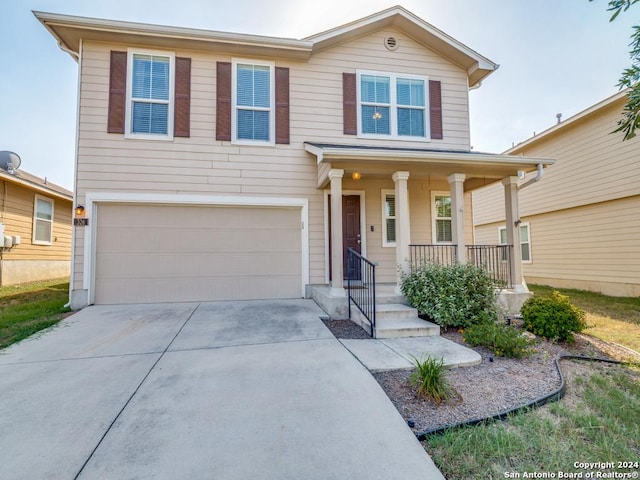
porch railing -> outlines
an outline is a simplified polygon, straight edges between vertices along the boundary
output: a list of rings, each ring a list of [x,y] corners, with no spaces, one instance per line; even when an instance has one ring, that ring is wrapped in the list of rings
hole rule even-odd
[[[491,275],[493,279],[503,287],[510,288],[513,286],[513,281],[511,269],[511,265],[512,245],[467,245],[467,261],[472,264],[481,267]]]
[[[351,310],[352,302],[370,323],[370,336],[374,336],[376,320],[376,297],[375,264],[362,256],[352,248],[347,248],[347,283],[349,318],[351,318]]]
[[[420,266],[425,263],[433,263],[441,265],[451,265],[456,263],[457,255],[457,245],[418,244],[409,244],[410,258],[410,263],[412,267]]]
[[[511,269],[511,258],[513,246],[509,245],[466,245],[466,259],[469,263],[485,269],[500,286],[508,288],[514,287]],[[410,264],[413,269],[425,263],[433,263],[441,265],[451,265],[457,261],[458,249],[456,245],[410,244],[409,248],[410,252]]]

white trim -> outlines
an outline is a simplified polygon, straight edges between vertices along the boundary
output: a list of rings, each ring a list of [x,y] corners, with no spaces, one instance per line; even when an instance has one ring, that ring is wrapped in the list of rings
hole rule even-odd
[[[404,140],[408,141],[427,142],[431,141],[430,132],[429,77],[412,74],[363,70],[356,70],[357,112],[357,124],[358,138]],[[390,116],[390,134],[376,134],[364,133],[362,126],[362,109],[363,103],[361,97],[361,75],[367,75],[385,77],[389,78],[390,104],[384,104],[384,108],[389,108]],[[420,80],[424,82],[424,94],[425,106],[420,108],[424,111],[424,136],[404,136],[398,134],[398,122],[397,83],[398,79]],[[403,106],[400,108],[410,108],[419,109],[410,106]],[[369,105],[366,101],[364,104]]]
[[[528,260],[521,259],[523,264],[533,264],[532,259],[533,257],[532,252],[531,231],[530,222],[522,222],[519,226],[520,230],[521,229],[526,226],[527,230],[527,238],[528,238],[527,242],[522,242],[522,233],[520,233],[520,248],[522,254],[522,244],[526,243],[528,246],[529,256]],[[506,226],[499,226],[498,229],[498,245],[505,245],[507,244],[502,242],[501,233],[504,230],[506,236]]]
[[[446,196],[451,198],[451,191],[431,191],[431,217],[432,243],[435,245],[453,245],[453,240],[449,242],[441,242],[437,240],[437,231],[436,220],[438,219],[437,214],[435,203],[435,196]],[[452,235],[453,237],[453,217],[449,217],[450,222],[451,220]],[[442,219],[446,219],[443,216]],[[464,240],[462,243],[464,244]]]
[[[329,237],[329,201],[330,189],[323,189],[323,201],[324,233],[325,240],[324,244],[325,258],[325,281],[328,285],[330,283],[329,266],[331,259],[330,260]],[[367,230],[366,215],[365,194],[365,190],[343,190],[342,195],[360,195],[360,216],[361,238],[361,253],[365,258],[367,254]]]
[[[194,195],[181,195],[146,193],[87,192],[85,196],[86,202],[86,210],[91,218],[89,226],[85,231],[84,248],[84,265],[83,288],[87,290],[88,304],[93,304],[95,300],[95,259],[96,255],[95,242],[97,227],[99,220],[99,211],[97,207],[101,204],[116,203],[162,205],[193,205],[259,207],[296,207],[301,209],[301,253],[302,257],[301,274],[301,298],[305,297],[305,290],[309,280],[309,202],[307,198],[295,197],[254,197]]]
[[[382,228],[382,247],[387,248],[396,248],[396,241],[390,242],[387,239],[387,235],[386,222],[388,218],[386,215],[386,195],[393,195],[395,200],[395,189],[382,189],[380,199],[381,197],[381,206]],[[396,212],[396,216],[394,216],[394,220],[397,220],[397,210]],[[397,208],[397,202],[396,204],[396,210]],[[396,226],[397,229],[397,223]]]
[[[269,146],[275,146],[275,62],[271,61],[243,59],[241,58],[232,58],[232,69],[231,82],[232,86],[231,111],[231,143],[242,145]],[[243,64],[269,67],[270,85],[269,95],[270,95],[269,101],[270,105],[268,109],[269,112],[269,141],[238,139],[237,134],[237,70],[238,64]],[[266,111],[267,109],[262,107],[254,107],[250,110],[259,110]]]
[[[37,245],[50,246],[53,242],[53,233],[55,217],[55,203],[54,199],[35,194],[34,193],[33,217],[32,236],[32,244]],[[50,232],[49,241],[36,240],[36,225],[38,221],[49,222],[51,227]],[[51,204],[51,220],[43,219],[37,217],[37,206],[38,200],[42,200]]]
[[[175,52],[135,48],[128,48],[127,53],[127,67],[126,90],[125,115],[125,131],[124,138],[131,139],[172,141],[174,137],[174,118],[175,96],[174,92],[175,84]],[[168,105],[167,134],[148,134],[134,133],[131,131],[132,127],[131,111],[133,102],[132,95],[133,59],[134,55],[147,55],[169,57],[169,88],[168,101],[150,101],[146,103],[159,103]]]

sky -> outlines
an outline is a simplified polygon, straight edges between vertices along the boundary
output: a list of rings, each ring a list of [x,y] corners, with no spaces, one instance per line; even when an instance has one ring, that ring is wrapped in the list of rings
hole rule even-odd
[[[0,0],[0,150],[16,151],[22,160],[22,169],[72,190],[75,155],[78,69],[76,61],[59,49],[54,39],[32,14],[32,10],[82,16],[299,39],[350,22],[398,4],[501,66],[485,80],[481,87],[470,92],[471,143],[475,151],[499,153],[554,125],[558,112],[565,119],[616,93],[618,80],[624,68],[630,65],[628,50],[633,23],[637,20],[640,7],[634,7],[611,23],[606,0],[300,0],[120,0],[98,1],[76,0]]]

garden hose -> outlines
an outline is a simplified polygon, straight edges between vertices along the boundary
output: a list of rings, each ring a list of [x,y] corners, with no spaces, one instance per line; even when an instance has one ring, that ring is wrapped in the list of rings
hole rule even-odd
[[[491,416],[469,420],[464,422],[455,423],[417,433],[416,436],[419,441],[424,441],[427,436],[441,434],[449,430],[486,423],[497,420],[504,420],[509,416],[516,413],[533,408],[538,408],[550,402],[558,401],[563,398],[566,392],[566,384],[560,366],[560,360],[567,359],[586,361],[594,361],[622,365],[637,365],[637,362],[627,362],[619,361],[607,358],[576,355],[561,355],[554,360],[557,371],[560,378],[560,387],[549,394],[540,397],[530,402],[508,410],[503,411]]]

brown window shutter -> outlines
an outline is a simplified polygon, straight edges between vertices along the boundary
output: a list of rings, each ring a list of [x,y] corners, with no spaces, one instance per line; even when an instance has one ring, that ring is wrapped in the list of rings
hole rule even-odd
[[[356,73],[343,73],[343,133],[350,135],[357,135],[357,104]]]
[[[232,90],[231,79],[232,67],[230,62],[217,62],[217,75],[216,80],[217,84],[216,95],[216,140],[231,140],[231,94]]]
[[[429,83],[429,94],[430,116],[430,133],[431,139],[443,139],[443,130],[442,107],[441,82],[430,80]]]
[[[126,81],[127,69],[127,52],[111,51],[110,60],[109,102],[108,107],[108,120],[107,133],[118,133],[123,134],[125,130]]]
[[[174,137],[190,137],[190,104],[191,82],[191,58],[175,57],[175,85],[174,124]]]
[[[275,67],[275,140],[277,144],[290,144],[290,124],[289,101],[289,68],[281,67]]]

